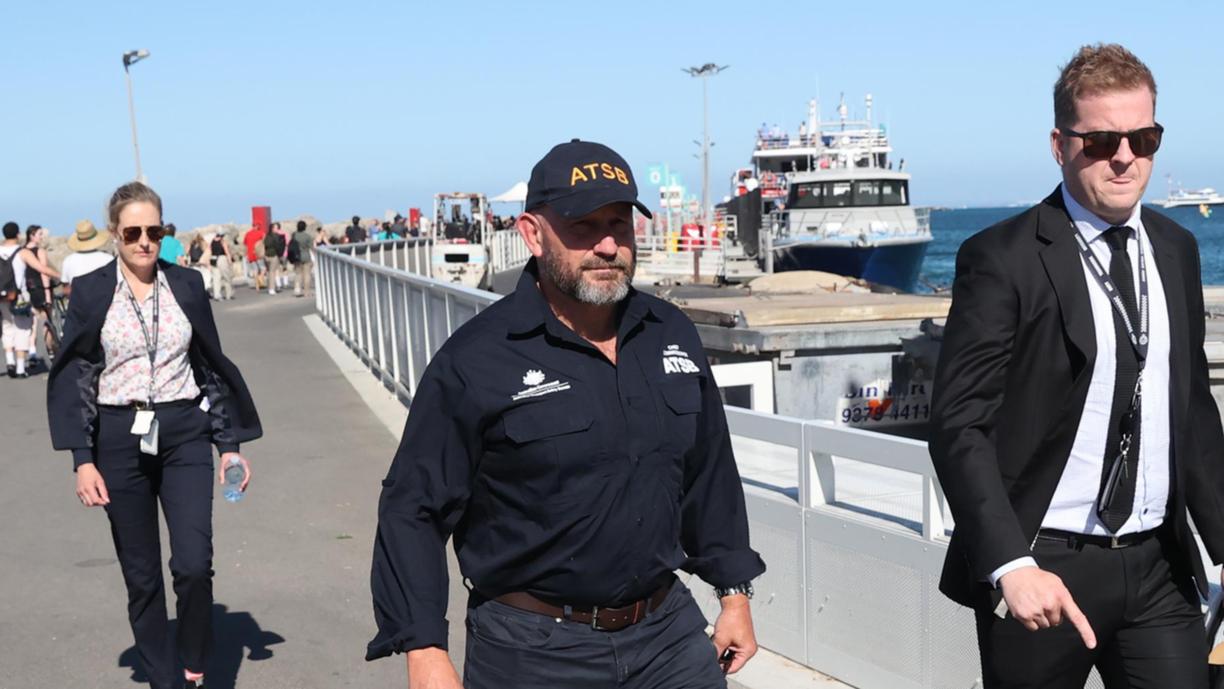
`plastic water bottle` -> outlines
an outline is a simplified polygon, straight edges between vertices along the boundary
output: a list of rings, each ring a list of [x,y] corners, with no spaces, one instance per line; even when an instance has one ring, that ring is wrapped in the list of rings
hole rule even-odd
[[[241,486],[245,477],[245,471],[240,459],[238,456],[233,456],[227,463],[224,472],[223,496],[226,501],[232,503],[240,501],[244,496]]]

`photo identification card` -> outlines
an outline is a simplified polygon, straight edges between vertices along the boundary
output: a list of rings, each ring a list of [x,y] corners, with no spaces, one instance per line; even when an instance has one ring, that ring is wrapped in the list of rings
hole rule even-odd
[[[134,422],[130,432],[134,435],[144,436],[148,433],[154,421],[155,413],[151,410],[142,410],[136,412]]]

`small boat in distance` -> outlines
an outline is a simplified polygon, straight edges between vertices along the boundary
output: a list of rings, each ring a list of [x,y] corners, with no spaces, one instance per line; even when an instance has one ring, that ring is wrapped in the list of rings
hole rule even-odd
[[[1205,206],[1224,205],[1224,195],[1219,194],[1214,188],[1207,187],[1195,190],[1185,190],[1179,183],[1175,185],[1171,175],[1167,175],[1169,189],[1168,198],[1154,201],[1155,204],[1164,208],[1170,208],[1184,206]]]

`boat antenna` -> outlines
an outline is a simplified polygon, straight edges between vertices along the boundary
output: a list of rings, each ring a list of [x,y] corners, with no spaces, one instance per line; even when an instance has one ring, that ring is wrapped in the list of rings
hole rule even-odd
[[[841,123],[841,129],[845,131],[846,122],[848,115],[848,108],[844,101],[844,91],[840,95],[838,111]]]
[[[873,98],[872,94],[868,93],[865,98],[866,108],[866,119],[869,130],[871,128],[872,116],[872,110]]]

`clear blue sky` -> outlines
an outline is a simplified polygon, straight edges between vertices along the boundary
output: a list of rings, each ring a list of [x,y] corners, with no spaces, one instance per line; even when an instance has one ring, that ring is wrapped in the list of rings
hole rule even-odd
[[[896,158],[906,158],[916,204],[993,205],[1042,198],[1058,180],[1046,143],[1052,118],[1051,89],[1059,67],[1083,42],[1118,41],[1133,49],[1155,71],[1160,91],[1157,116],[1168,130],[1147,198],[1163,196],[1167,171],[1190,186],[1224,186],[1224,132],[1218,71],[1224,63],[1224,8],[1218,3],[765,2],[228,2],[6,2],[0,46],[0,219],[47,225],[62,234],[81,216],[100,221],[108,192],[134,174],[121,53],[147,47],[153,56],[132,68],[144,171],[167,203],[167,217],[185,228],[209,222],[249,221],[251,204],[269,204],[278,218],[308,212],[326,221],[428,204],[437,190],[474,190],[496,195],[521,178],[551,145],[575,137],[608,143],[623,154],[643,179],[650,163],[667,162],[699,193],[700,84],[680,68],[712,61],[732,67],[711,81],[712,194],[725,195],[730,172],[748,161],[755,130],[762,121],[796,127],[816,94],[829,117],[841,91],[855,110],[869,91],[892,136]],[[642,190],[648,204],[657,205],[653,190]]]

